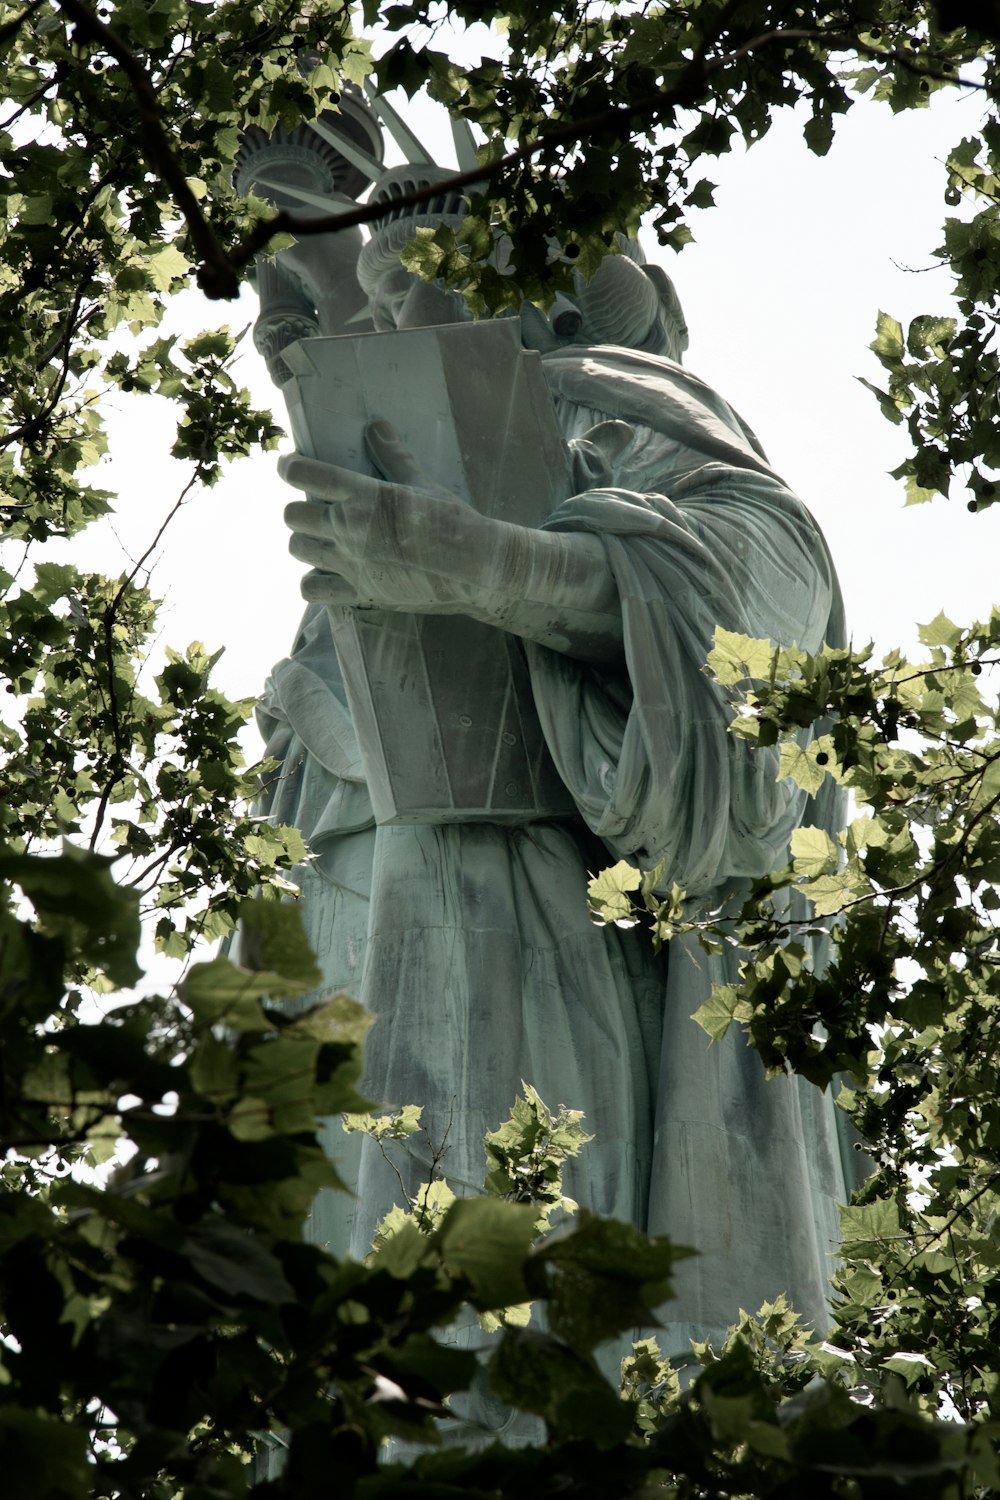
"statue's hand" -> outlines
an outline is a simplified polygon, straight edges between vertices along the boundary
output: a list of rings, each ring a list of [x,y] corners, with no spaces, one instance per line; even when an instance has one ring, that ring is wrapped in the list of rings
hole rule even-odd
[[[288,483],[307,492],[308,498],[288,505],[284,516],[292,532],[290,551],[313,570],[303,578],[302,591],[305,598],[331,605],[373,606],[412,613],[463,613],[482,584],[481,572],[493,554],[486,532],[499,526],[426,479],[415,459],[386,423],[375,423],[365,433],[370,455],[385,479],[366,476],[295,453],[279,460],[279,472]]]
[[[305,598],[331,606],[375,607],[407,613],[466,615],[564,653],[592,661],[618,660],[622,647],[622,623],[617,591],[600,538],[583,533],[535,530],[484,516],[430,482],[388,424],[376,423],[365,434],[370,454],[384,478],[365,476],[294,453],[279,460],[279,473],[309,498],[289,504],[284,515],[293,533],[289,550],[313,569],[302,581]]]

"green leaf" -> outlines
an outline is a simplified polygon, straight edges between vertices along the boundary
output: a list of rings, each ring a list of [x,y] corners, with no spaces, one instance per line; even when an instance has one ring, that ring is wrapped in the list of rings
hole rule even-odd
[[[343,1113],[343,1125],[346,1132],[359,1131],[371,1136],[375,1141],[404,1139],[420,1130],[423,1107],[410,1105],[397,1112],[379,1116],[369,1113]]]
[[[204,1280],[233,1297],[247,1297],[266,1304],[293,1302],[295,1294],[274,1254],[248,1231],[224,1222],[196,1225],[183,1240],[181,1252]]]
[[[320,1042],[348,1046],[361,1046],[376,1018],[357,1001],[345,994],[337,994],[321,1001],[296,1015],[285,1026],[285,1034],[315,1039]]]
[[[898,1241],[902,1235],[898,1207],[894,1201],[881,1199],[867,1204],[843,1207],[840,1211],[840,1225],[843,1242],[855,1255],[869,1247],[871,1253],[876,1253],[883,1248],[885,1241]]]
[[[778,774],[779,780],[788,777],[810,794],[814,795],[821,789],[827,774],[827,766],[817,764],[817,754],[822,753],[813,741],[804,747],[796,740],[789,740],[780,745]]]
[[[843,910],[848,903],[856,899],[858,892],[857,886],[853,873],[848,867],[844,870],[811,878],[801,889],[812,905],[817,917],[833,915]]]
[[[803,132],[805,141],[809,149],[817,156],[826,156],[833,142],[834,130],[833,120],[829,115],[816,113],[805,124]]]
[[[53,200],[51,194],[41,194],[27,197],[21,210],[20,217],[22,224],[36,226],[47,225],[52,222]]]
[[[372,1269],[377,1272],[384,1271],[397,1280],[408,1280],[418,1269],[432,1261],[433,1253],[428,1237],[403,1209],[396,1207],[380,1224],[371,1261]]]
[[[458,1200],[450,1207],[434,1237],[434,1243],[449,1274],[466,1277],[471,1284],[470,1301],[480,1310],[494,1309],[528,1300],[528,1292],[523,1277],[523,1264],[535,1235],[535,1210],[529,1205],[515,1205],[491,1198],[467,1198]]]
[[[27,1500],[43,1496],[48,1500],[88,1500],[92,1493],[90,1456],[87,1430],[82,1426],[75,1426],[61,1419],[11,1405],[0,1406],[0,1464],[2,1468],[4,1493],[12,1500]]]
[[[291,982],[295,990],[282,993],[298,993],[300,987],[311,988],[321,983],[322,975],[306,936],[299,907],[296,903],[261,899],[243,901],[239,908],[240,933],[239,955],[242,966],[255,972],[270,971]]]
[[[220,1103],[235,1097],[238,1090],[239,1076],[236,1056],[228,1042],[208,1032],[201,1037],[189,1067],[191,1082],[198,1092]]]
[[[181,987],[181,997],[201,1024],[211,1026],[222,1023],[238,1031],[265,1031],[274,1029],[274,1024],[266,1015],[261,1004],[262,999],[299,992],[307,986],[295,986],[278,974],[253,972],[240,968],[230,960],[221,956],[212,960],[194,965]]]
[[[907,351],[915,358],[919,358],[928,350],[935,358],[944,359],[948,347],[955,335],[957,325],[955,318],[945,317],[921,316],[911,320],[907,336]]]
[[[825,830],[807,825],[803,825],[793,831],[791,838],[791,850],[796,873],[808,876],[815,876],[836,870],[838,862],[837,847]]]
[[[954,649],[962,636],[962,629],[953,623],[943,612],[939,612],[931,622],[918,626],[920,642],[928,646],[943,646]]]
[[[775,648],[770,641],[717,628],[714,637],[714,646],[707,659],[707,665],[716,679],[723,685],[735,685],[750,679],[765,679],[770,677],[775,663],[776,653]]]
[[[589,1354],[594,1347],[628,1330],[657,1322],[655,1308],[671,1295],[671,1276],[675,1262],[693,1253],[661,1237],[648,1237],[632,1225],[581,1213],[572,1233],[543,1244],[532,1259],[528,1280],[532,1292],[545,1296],[549,1327],[580,1354]]]
[[[553,1441],[584,1440],[604,1449],[624,1439],[631,1425],[632,1411],[590,1361],[570,1350],[552,1336],[529,1329],[507,1329],[502,1335],[502,1342],[489,1367],[490,1382],[502,1400],[543,1418]]]
[[[119,888],[110,873],[114,860],[66,844],[61,855],[0,853],[0,877],[17,883],[43,920],[47,930],[64,934],[83,959],[108,976],[115,985],[133,985],[142,976],[136,958],[140,935],[138,899],[134,892]]]
[[[713,984],[709,997],[691,1017],[715,1041],[721,1041],[735,1020],[749,1020],[752,1013],[752,1007],[743,999],[738,986],[726,984]]]
[[[629,893],[641,889],[642,873],[626,861],[622,860],[615,865],[602,871],[588,882],[588,895],[593,908],[606,922],[618,922],[627,921],[634,915]]]
[[[935,1366],[924,1354],[905,1352],[898,1352],[883,1361],[882,1368],[892,1371],[902,1377],[907,1387],[912,1387],[927,1374],[934,1372]]]
[[[162,291],[168,290],[175,279],[185,277],[191,268],[191,264],[174,245],[166,245],[145,258],[144,263],[156,288]]]
[[[905,476],[905,504],[909,506],[928,503],[940,492],[935,488],[928,487],[921,484],[914,473]]]
[[[903,332],[902,327],[898,320],[880,310],[877,315],[876,336],[870,348],[879,356],[882,363],[890,366],[901,361],[904,349]]]

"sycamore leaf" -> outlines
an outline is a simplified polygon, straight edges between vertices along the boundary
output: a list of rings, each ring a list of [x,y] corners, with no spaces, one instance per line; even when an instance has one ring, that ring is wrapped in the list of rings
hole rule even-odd
[[[740,992],[737,986],[725,984],[714,984],[708,998],[691,1017],[714,1041],[721,1041],[734,1020],[748,1020],[752,1012],[750,1005],[740,998]]]
[[[918,627],[920,641],[926,646],[943,646],[951,648],[956,646],[962,634],[961,628],[953,623],[941,610],[931,621]]]
[[[505,1329],[502,1343],[490,1363],[490,1381],[500,1398],[544,1418],[551,1440],[584,1440],[600,1449],[624,1440],[632,1423],[631,1410],[597,1368],[593,1360],[568,1349],[565,1344],[547,1334],[530,1329]]]
[[[612,867],[601,872],[588,882],[588,894],[592,905],[606,922],[617,922],[630,919],[634,911],[628,893],[640,890],[642,883],[642,873],[626,861],[622,860]]]
[[[157,290],[164,291],[169,289],[172,281],[186,275],[190,268],[191,264],[175,245],[167,245],[146,257],[144,263],[153,283]]]
[[[26,1410],[23,1406],[9,1405],[0,1408],[0,1450],[3,1456],[4,1492],[9,1497],[47,1496],[64,1500],[86,1500],[93,1492],[91,1485],[92,1464],[86,1427],[67,1422],[64,1416],[52,1417],[40,1411]]]
[[[498,1312],[485,1312],[479,1315],[480,1327],[487,1333],[497,1332],[501,1327],[524,1328],[530,1324],[534,1304],[530,1302],[512,1305]]]
[[[899,321],[880,310],[877,316],[876,338],[870,346],[883,363],[895,363],[901,360],[904,348],[903,331]]]
[[[337,994],[318,1003],[295,1017],[286,1027],[286,1034],[298,1037],[308,1037],[324,1042],[356,1045],[363,1042],[376,1018],[358,1002],[346,994]]]
[[[268,1101],[251,1096],[245,1096],[239,1100],[229,1114],[226,1123],[231,1134],[238,1140],[246,1142],[262,1141],[269,1138],[275,1134],[271,1107]]]
[[[479,1310],[489,1310],[521,1303],[527,1299],[527,1289],[523,1280],[522,1267],[534,1237],[536,1212],[532,1205],[517,1205],[486,1197],[461,1199],[452,1204],[434,1237],[434,1242],[448,1271],[453,1275],[464,1275],[471,1284],[470,1300]]]
[[[803,893],[813,905],[816,917],[836,914],[857,897],[858,893],[849,871],[845,870],[840,872],[819,875],[801,887]]]
[[[254,973],[240,968],[227,958],[221,957],[194,965],[181,987],[181,997],[200,1023],[211,1025],[223,1022],[234,1029],[242,1031],[261,1031],[273,1029],[273,1024],[263,1012],[261,1001],[265,996],[295,993],[277,974]]]
[[[264,1303],[285,1303],[294,1300],[294,1294],[275,1255],[251,1233],[232,1224],[210,1222],[193,1227],[181,1245],[181,1252],[201,1277],[211,1285],[233,1295],[249,1297]]]
[[[239,954],[242,966],[255,971],[272,970],[298,985],[309,987],[317,985],[322,977],[306,936],[299,907],[293,903],[262,899],[242,901],[239,909],[240,927]]]
[[[794,830],[791,837],[791,850],[796,873],[808,876],[822,875],[836,870],[838,859],[837,849],[826,830],[805,825]]]
[[[748,678],[757,679],[770,678],[775,660],[775,648],[769,641],[717,628],[714,647],[707,657],[707,665],[718,682],[723,685],[733,685],[744,681]]]
[[[900,1351],[891,1356],[883,1362],[882,1368],[890,1370],[902,1377],[907,1387],[912,1387],[916,1382],[935,1369],[933,1363],[924,1355],[917,1353]]]
[[[823,764],[817,764],[817,755],[824,752],[819,751],[813,741],[804,748],[795,739],[783,743],[780,748],[778,775],[779,780],[788,777],[810,794],[815,795],[820,789],[827,774],[827,767]]]
[[[883,1241],[900,1238],[901,1230],[898,1207],[893,1200],[879,1199],[870,1203],[858,1206],[847,1206],[840,1209],[840,1225],[842,1241],[845,1247],[850,1246],[854,1255],[862,1246],[871,1244],[873,1248]]]
[[[909,506],[927,503],[933,499],[940,492],[934,488],[930,488],[920,484],[915,475],[908,474],[905,481],[905,505]]]
[[[360,1131],[371,1136],[376,1141],[404,1139],[420,1130],[423,1106],[409,1105],[395,1113],[378,1116],[368,1113],[345,1113],[342,1118],[345,1132]]]

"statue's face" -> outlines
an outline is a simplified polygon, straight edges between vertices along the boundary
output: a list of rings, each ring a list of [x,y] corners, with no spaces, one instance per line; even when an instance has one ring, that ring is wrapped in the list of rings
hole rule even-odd
[[[425,282],[401,266],[382,275],[368,302],[377,332],[471,321],[471,314],[463,299],[457,294]]]

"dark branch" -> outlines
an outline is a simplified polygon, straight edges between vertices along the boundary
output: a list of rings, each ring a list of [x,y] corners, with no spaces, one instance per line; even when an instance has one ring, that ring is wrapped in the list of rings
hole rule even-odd
[[[17,16],[0,28],[0,47],[12,36],[13,36],[44,2],[44,0],[31,0],[30,4]]]
[[[147,158],[172,192],[201,260],[197,274],[198,284],[211,300],[232,299],[239,295],[240,272],[279,233],[292,233],[299,237],[336,231],[376,221],[386,212],[384,204],[367,203],[345,212],[306,217],[281,210],[262,222],[228,255],[205,218],[161,124],[155,91],[144,68],[125,43],[80,0],[58,0],[81,34],[97,42],[119,63],[133,90]],[[711,75],[776,42],[820,41],[829,47],[852,48],[864,55],[898,63],[928,76],[968,87],[983,88],[981,83],[942,73],[905,55],[868,46],[849,36],[820,29],[781,28],[762,33],[728,53],[709,59],[707,53],[719,39],[723,23],[738,6],[739,0],[731,0],[672,86],[655,89],[624,105],[614,105],[585,118],[545,125],[539,136],[500,157],[394,199],[393,209],[415,208],[446,192],[483,186],[547,150],[613,131],[624,135],[634,120],[664,120],[676,109],[697,103]]]
[[[782,28],[760,34],[729,53],[709,60],[705,54],[717,36],[707,38],[672,86],[646,93],[628,104],[614,105],[584,118],[545,126],[539,137],[494,160],[393,198],[392,210],[415,208],[443,194],[473,187],[481,187],[550,148],[577,143],[583,139],[614,131],[622,135],[635,119],[663,118],[676,109],[695,104],[703,94],[707,80],[715,73],[776,42],[821,41],[831,47],[848,46],[867,56],[896,62],[919,74],[964,87],[982,89],[985,85],[920,64],[908,55],[871,48],[848,36],[817,29]],[[376,221],[387,212],[385,203],[366,203],[344,212],[305,217],[281,209],[270,219],[262,221],[230,254],[230,265],[240,270],[262,251],[273,236],[287,232],[300,236],[334,232]],[[213,267],[199,268],[198,282],[209,297],[219,295],[212,290]]]
[[[136,104],[141,136],[149,163],[172,192],[177,207],[185,219],[195,248],[202,263],[200,278],[212,297],[235,298],[239,293],[239,276],[206,220],[161,124],[155,91],[146,72],[136,57],[111,28],[104,23],[80,0],[60,0],[61,7],[73,21],[80,34],[96,42],[118,62],[129,81]]]

